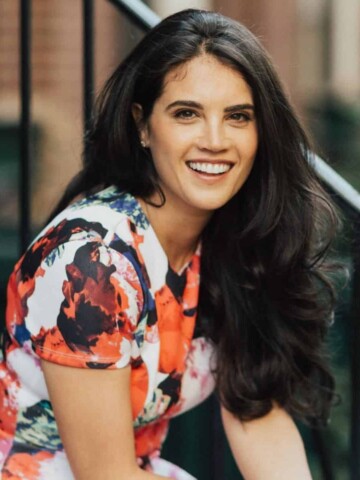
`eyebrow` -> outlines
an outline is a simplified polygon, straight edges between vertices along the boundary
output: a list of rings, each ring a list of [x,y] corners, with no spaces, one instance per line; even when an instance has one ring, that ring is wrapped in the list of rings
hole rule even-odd
[[[168,105],[165,110],[167,111],[174,107],[180,106],[185,107],[190,107],[199,109],[203,110],[203,106],[197,102],[188,100],[177,100]],[[254,104],[245,103],[243,104],[238,104],[227,107],[224,110],[225,113],[241,110],[253,110],[254,112]]]

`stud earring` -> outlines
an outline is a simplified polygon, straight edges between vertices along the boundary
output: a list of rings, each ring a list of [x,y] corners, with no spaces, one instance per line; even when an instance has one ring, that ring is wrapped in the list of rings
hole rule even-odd
[[[145,148],[147,147],[145,146],[147,146],[145,141],[143,140],[140,141],[142,147]]]

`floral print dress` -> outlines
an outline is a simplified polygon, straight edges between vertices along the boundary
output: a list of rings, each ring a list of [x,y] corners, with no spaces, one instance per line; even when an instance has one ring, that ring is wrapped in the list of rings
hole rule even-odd
[[[61,442],[41,367],[40,358],[66,366],[82,368],[115,369],[131,364],[131,394],[136,453],[139,465],[146,470],[178,480],[189,480],[194,477],[159,457],[171,418],[202,402],[213,391],[214,383],[211,371],[212,345],[203,338],[194,336],[199,287],[200,247],[181,272],[172,271],[165,253],[137,200],[131,195],[110,187],[103,191],[71,205],[54,219],[39,235],[16,265],[8,283],[8,300],[6,316],[7,337],[4,350],[4,359],[0,366],[0,460],[2,479],[55,480],[74,479]]]

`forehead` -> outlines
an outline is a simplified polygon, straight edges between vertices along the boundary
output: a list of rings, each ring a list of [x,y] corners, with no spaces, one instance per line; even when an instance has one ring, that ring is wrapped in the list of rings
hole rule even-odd
[[[232,97],[232,103],[237,103],[238,100],[252,102],[252,94],[251,89],[241,74],[233,68],[222,63],[218,59],[211,55],[201,55],[173,69],[167,73],[164,79],[164,86],[162,94],[159,100],[170,101],[180,96],[183,99],[189,100],[212,99],[212,101],[220,100],[229,101]]]

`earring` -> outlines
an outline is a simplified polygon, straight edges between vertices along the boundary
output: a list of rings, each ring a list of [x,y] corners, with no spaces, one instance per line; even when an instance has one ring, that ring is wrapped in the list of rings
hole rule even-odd
[[[147,146],[145,141],[143,140],[140,141],[142,147],[145,148],[147,147],[145,146]]]

